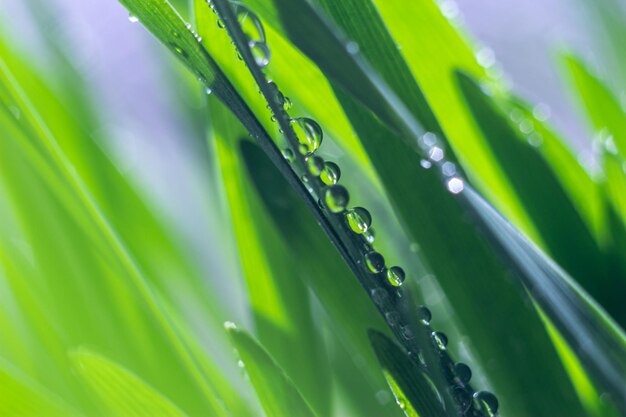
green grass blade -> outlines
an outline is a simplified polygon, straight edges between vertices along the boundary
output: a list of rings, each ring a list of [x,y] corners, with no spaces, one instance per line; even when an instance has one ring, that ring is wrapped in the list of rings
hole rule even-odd
[[[107,416],[130,417],[151,417],[155,416],[170,417],[186,417],[184,413],[168,399],[136,375],[118,364],[100,355],[88,350],[79,350],[69,354],[77,372],[100,404]]]
[[[238,352],[246,370],[268,417],[281,417],[290,415],[301,417],[314,417],[315,414],[293,384],[291,380],[262,346],[247,333],[234,327],[232,323],[227,326],[227,330],[235,347]]]
[[[375,331],[370,331],[369,336],[372,346],[377,356],[387,380],[395,395],[398,402],[408,417],[420,416],[437,417],[446,416],[441,400],[426,372],[419,367],[417,363],[411,360],[402,349],[385,335]],[[460,385],[458,389],[463,389]]]

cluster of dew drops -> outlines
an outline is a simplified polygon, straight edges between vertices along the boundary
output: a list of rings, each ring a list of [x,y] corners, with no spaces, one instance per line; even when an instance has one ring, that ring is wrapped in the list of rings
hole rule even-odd
[[[319,203],[321,207],[335,214],[343,216],[351,231],[362,238],[371,250],[375,237],[372,222],[372,217],[368,210],[362,207],[348,208],[349,194],[346,188],[339,184],[341,173],[339,166],[335,162],[327,161],[315,153],[322,145],[323,131],[317,122],[307,117],[288,118],[298,140],[297,150],[304,159],[309,175],[320,179],[324,186]],[[444,177],[447,189],[454,194],[462,193],[465,181],[457,175],[455,164],[446,160],[444,148],[435,134],[427,131],[418,141],[418,145],[427,158],[421,160],[420,164],[425,170],[437,165]],[[233,1],[236,16],[248,40],[248,45],[256,64],[263,69],[269,64],[271,56],[270,49],[267,43],[263,26],[258,17],[241,3]],[[374,274],[384,274],[390,287],[400,287],[405,280],[405,271],[399,266],[386,267],[384,256],[373,249],[364,254],[363,261],[368,270]],[[455,396],[469,411],[472,401],[489,416],[496,416],[498,407],[498,402],[495,396],[487,391],[480,391],[462,398]],[[291,100],[281,92],[274,81],[268,81],[268,86],[275,101],[285,112],[291,108],[292,104]],[[451,379],[456,379],[465,385],[469,383],[472,373],[467,365],[459,362],[453,366],[454,375]],[[448,342],[446,335],[441,332],[431,331],[431,337],[436,348],[444,353]],[[418,315],[423,325],[430,326],[431,312],[426,306],[419,306]],[[291,148],[285,148],[282,152],[285,159],[291,163],[297,158]],[[356,53],[359,47],[351,41],[347,46],[348,53]],[[309,191],[313,194],[313,188],[308,184],[309,180],[305,174],[301,179]],[[193,31],[191,25],[187,24],[187,28],[199,43],[203,39]],[[133,23],[139,22],[135,16],[129,14],[129,20]],[[217,14],[211,0],[206,0],[212,11]],[[218,17],[217,24],[219,28],[225,28],[223,23]],[[407,407],[403,401],[397,401],[401,408]],[[184,56],[184,52],[177,47],[176,52]],[[236,49],[238,59],[244,59]],[[207,87],[206,94],[211,94],[211,89]],[[276,117],[272,115],[272,121],[276,121]]]

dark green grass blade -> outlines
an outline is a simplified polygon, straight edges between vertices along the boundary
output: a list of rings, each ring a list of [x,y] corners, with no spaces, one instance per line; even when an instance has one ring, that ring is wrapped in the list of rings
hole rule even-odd
[[[516,272],[515,276],[523,282],[538,304],[573,348],[583,364],[601,389],[608,393],[612,404],[618,408],[622,413],[626,412],[626,395],[623,389],[626,384],[626,338],[622,330],[610,318],[566,273],[550,260],[493,209],[473,190],[469,188],[462,194],[464,203],[479,220],[485,234],[504,255],[508,257]]]
[[[503,415],[550,415],[566,408],[573,414],[581,413],[573,389],[537,314],[530,306],[522,288],[514,284],[509,277],[509,266],[494,254],[474,225],[467,218],[466,210],[454,195],[444,188],[436,166],[426,170],[414,161],[414,157],[402,143],[366,110],[344,93],[338,90],[338,95],[379,175],[402,223],[419,245],[423,255],[451,303],[464,332],[470,336],[480,362],[493,364],[485,370],[500,401]],[[526,363],[542,356],[542,368],[530,370]],[[552,391],[552,398],[546,398],[544,394],[548,386]],[[510,360],[513,351],[517,360]]]
[[[442,403],[429,378],[419,366],[407,356],[399,346],[383,334],[375,331],[370,331],[368,336],[390,386],[398,391],[394,391],[398,401],[408,416],[419,415],[417,416],[440,417],[446,416]],[[412,411],[406,411],[410,407]],[[399,397],[403,394],[404,398]],[[407,400],[409,404],[404,403]]]
[[[501,166],[540,233],[541,242],[552,256],[568,273],[576,278],[590,294],[604,306],[619,323],[626,323],[626,318],[619,293],[626,293],[626,279],[620,275],[619,271],[611,270],[607,259],[601,252],[594,238],[550,167],[537,148],[525,141],[518,130],[514,129],[488,96],[484,93],[476,82],[463,73],[458,73],[458,83],[476,120]]]

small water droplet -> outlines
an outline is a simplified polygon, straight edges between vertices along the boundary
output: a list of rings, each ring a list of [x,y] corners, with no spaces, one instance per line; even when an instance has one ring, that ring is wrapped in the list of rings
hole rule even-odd
[[[389,296],[386,290],[382,288],[375,288],[371,290],[371,295],[372,299],[376,304],[380,306],[387,302],[389,300]]]
[[[365,258],[366,267],[373,273],[379,273],[383,271],[385,267],[385,262],[384,258],[380,253],[373,251],[366,253]]]
[[[206,87],[205,92],[207,95],[211,95],[213,92],[212,88],[210,87]]]
[[[445,155],[444,152],[442,148],[438,146],[432,146],[429,151],[428,155],[431,161],[436,162],[442,161]]]
[[[444,333],[440,332],[433,332],[432,331],[431,336],[436,347],[441,350],[445,350],[448,343],[448,341],[447,337]]]
[[[348,53],[353,55],[359,52],[359,46],[356,42],[352,41],[351,41],[346,44],[346,50]]]
[[[385,317],[388,323],[393,326],[397,324],[399,322],[400,318],[399,314],[393,311],[385,313]]]
[[[191,23],[186,23],[186,25],[185,25],[188,30],[191,30],[192,28],[192,27]]]
[[[170,43],[171,46],[177,54],[184,58],[187,58],[188,56],[186,51],[176,44],[174,43]]]
[[[237,327],[235,323],[230,321],[226,321],[225,323],[224,321],[224,328],[228,330],[232,330],[237,329]]]
[[[429,325],[432,318],[432,314],[430,310],[425,306],[419,306],[417,310],[417,316],[420,321],[422,321],[423,324],[428,325]]]
[[[396,266],[393,266],[387,270],[387,278],[391,285],[395,286],[396,287],[401,286],[405,279],[405,274],[404,270],[400,267]]]
[[[373,244],[375,240],[375,234],[374,229],[370,227],[367,231],[362,234],[362,236],[369,245]]]
[[[300,151],[303,155],[307,156],[311,154],[320,147],[323,139],[323,132],[318,123],[308,117],[302,117],[300,118],[291,119],[291,123],[300,145]]]
[[[420,165],[425,169],[428,169],[432,167],[432,163],[429,161],[425,159],[423,159],[420,161]]]
[[[178,38],[180,37],[180,35],[178,31],[174,30],[171,33],[173,37]]]
[[[414,338],[414,334],[410,326],[406,325],[401,328],[401,333],[404,339],[409,340]]]
[[[294,154],[292,150],[288,148],[286,148],[282,150],[282,154],[283,156],[288,162],[292,162],[294,159]]]
[[[536,119],[540,121],[544,121],[548,120],[551,114],[551,107],[544,103],[540,103],[533,107],[533,115]]]
[[[456,375],[463,384],[467,384],[471,380],[472,374],[471,370],[468,365],[460,362],[456,364],[455,363],[454,371]]]
[[[474,399],[476,399],[479,405],[484,411],[488,413],[488,416],[492,417],[496,416],[499,405],[496,396],[490,392],[486,391],[481,391],[474,394]]]
[[[276,122],[277,119],[275,115],[272,115],[270,118],[270,119],[272,122]]]
[[[307,159],[307,166],[310,173],[315,176],[319,176],[324,168],[325,164],[324,165],[324,161],[321,157],[317,156],[312,156],[308,158]]]
[[[472,404],[472,394],[467,389],[462,386],[458,385],[454,385],[451,389],[452,396],[456,400],[456,404],[458,408],[463,416],[470,408]]]
[[[454,194],[458,194],[462,192],[464,189],[464,183],[462,179],[458,177],[453,177],[447,181],[447,187],[450,192]]]
[[[333,162],[328,161],[324,163],[324,168],[320,174],[320,178],[324,184],[328,185],[332,185],[337,183],[341,176],[341,172],[339,167]]]
[[[130,15],[129,13],[128,18],[131,23],[135,23],[139,22],[139,18],[131,14]]]
[[[495,54],[493,50],[487,47],[483,47],[476,52],[476,59],[479,64],[480,65],[485,68],[488,68],[492,66],[496,63]]]
[[[351,209],[346,213],[346,217],[348,224],[353,232],[359,234],[363,234],[370,228],[372,220],[370,213],[366,209],[362,207],[356,207]]]
[[[217,19],[217,24],[218,28],[223,29],[224,29],[225,26],[222,20],[221,19]]]
[[[520,131],[525,134],[527,134],[531,133],[534,129],[533,122],[529,119],[524,118],[518,125]]]
[[[391,398],[390,394],[388,391],[384,390],[379,390],[375,395],[375,397],[378,403],[382,405],[388,404]]]
[[[284,110],[288,110],[292,107],[292,103],[291,99],[287,96],[282,96],[284,97],[283,104],[283,108]]]
[[[331,212],[336,213],[340,213],[344,211],[349,201],[349,195],[347,190],[343,186],[339,185],[333,185],[326,188],[324,192],[324,201],[325,205]]]
[[[453,162],[447,161],[441,166],[441,170],[443,175],[448,177],[452,176],[456,174],[456,166]]]
[[[403,410],[407,409],[406,408],[406,401],[402,398],[397,398],[397,400],[396,400],[399,407]]]

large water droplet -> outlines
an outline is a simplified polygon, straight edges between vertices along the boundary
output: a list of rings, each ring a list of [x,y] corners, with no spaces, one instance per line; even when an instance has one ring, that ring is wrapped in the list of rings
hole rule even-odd
[[[448,343],[448,339],[446,335],[444,333],[440,332],[433,332],[432,331],[431,336],[436,347],[441,350],[445,350]]]
[[[401,286],[405,279],[405,274],[404,270],[400,267],[396,266],[393,266],[387,270],[387,278],[391,285],[396,286],[396,287]]]
[[[269,64],[271,56],[270,50],[267,44],[263,42],[250,41],[249,46],[256,63],[260,68],[264,68]]]
[[[370,213],[364,208],[360,207],[356,207],[351,209],[346,213],[346,217],[348,224],[354,233],[363,234],[368,230],[371,225],[372,219]]]
[[[321,157],[317,156],[312,156],[308,158],[307,159],[307,166],[310,173],[315,176],[319,176],[324,168],[325,164],[324,165],[324,161]]]
[[[308,156],[318,149],[322,142],[323,138],[323,132],[320,126],[314,120],[304,117],[291,119],[291,123],[300,145],[300,149],[299,150],[303,155]]]
[[[242,30],[250,42],[264,42],[266,41],[264,28],[259,18],[245,6],[242,4],[237,4],[235,11]]]
[[[324,194],[324,199],[325,205],[331,212],[336,213],[340,213],[344,211],[349,201],[349,195],[347,190],[343,186],[339,185],[332,185],[325,189]]]
[[[340,168],[333,162],[328,161],[324,163],[324,168],[320,176],[320,180],[327,185],[331,185],[335,184],[339,181],[341,174]]]
[[[496,416],[497,412],[499,406],[498,401],[495,395],[490,392],[486,391],[481,391],[474,394],[474,398],[478,403],[481,408],[491,417]]]
[[[379,273],[383,271],[385,267],[385,262],[384,258],[379,252],[371,251],[365,255],[365,262],[367,267],[371,272],[375,273]]]
[[[424,324],[428,325],[430,322],[432,318],[432,314],[430,310],[425,306],[419,306],[417,310],[417,315],[418,319],[422,321]]]

